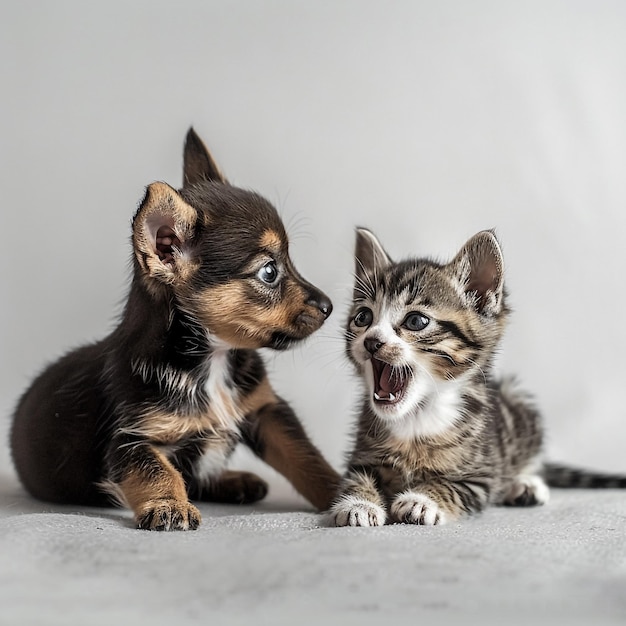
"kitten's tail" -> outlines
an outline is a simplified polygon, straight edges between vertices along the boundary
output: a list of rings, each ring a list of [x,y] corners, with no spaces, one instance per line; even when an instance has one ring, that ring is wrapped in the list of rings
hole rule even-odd
[[[580,488],[603,489],[619,489],[626,488],[626,475],[613,474],[587,470],[551,463],[546,463],[543,467],[543,477],[548,485],[557,488]]]

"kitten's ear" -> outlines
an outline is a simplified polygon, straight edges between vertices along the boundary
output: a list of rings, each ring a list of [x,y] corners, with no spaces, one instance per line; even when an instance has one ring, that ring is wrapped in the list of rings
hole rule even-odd
[[[361,297],[368,292],[371,287],[371,279],[369,275],[373,274],[391,264],[391,260],[374,234],[370,231],[364,228],[356,228],[356,234],[355,257],[355,277],[354,298]]]
[[[163,182],[155,182],[147,187],[145,196],[133,220],[133,245],[136,258],[145,277],[169,285],[176,283],[180,279],[185,279],[193,267],[193,261],[189,253],[199,215],[194,208],[183,200],[176,190]]]
[[[503,258],[499,243],[492,231],[481,231],[466,242],[451,264],[459,280],[463,293],[471,298],[473,304],[479,312],[489,315],[494,315],[500,313],[503,306],[504,284],[504,267]]]
[[[191,126],[186,137],[184,149],[183,186],[188,187],[203,181],[210,181],[226,183],[228,182],[220,170],[209,151]]]

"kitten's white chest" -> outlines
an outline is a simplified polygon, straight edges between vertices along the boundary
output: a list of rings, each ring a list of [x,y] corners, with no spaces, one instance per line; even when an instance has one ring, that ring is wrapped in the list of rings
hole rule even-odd
[[[437,387],[436,391],[429,396],[427,400],[415,409],[400,418],[390,421],[388,425],[392,436],[403,441],[437,436],[443,434],[456,424],[461,417],[463,404],[462,395],[462,383],[458,381],[452,381]]]

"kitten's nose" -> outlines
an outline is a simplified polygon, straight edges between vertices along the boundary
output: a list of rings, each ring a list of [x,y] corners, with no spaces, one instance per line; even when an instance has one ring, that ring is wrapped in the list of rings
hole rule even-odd
[[[323,314],[325,318],[329,317],[331,313],[333,308],[332,303],[328,297],[324,294],[320,292],[315,294],[311,294],[309,298],[306,302],[307,305],[312,306],[316,308]]]
[[[364,340],[364,346],[367,351],[373,356],[384,344],[378,337],[369,337]]]

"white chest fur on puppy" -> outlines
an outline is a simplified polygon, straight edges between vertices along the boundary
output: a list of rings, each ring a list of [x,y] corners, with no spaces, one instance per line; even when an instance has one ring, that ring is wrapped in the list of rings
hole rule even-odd
[[[204,482],[215,476],[219,475],[225,468],[231,453],[232,443],[239,438],[239,424],[244,418],[238,402],[238,393],[233,384],[229,356],[230,347],[226,344],[213,339],[214,350],[210,358],[209,375],[204,386],[205,392],[209,399],[210,410],[215,419],[220,436],[224,440],[226,445],[216,446],[209,438],[202,454],[195,465],[195,474],[198,480]]]

